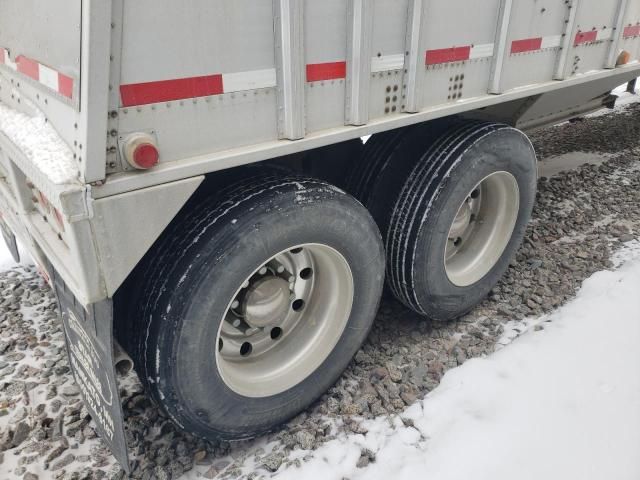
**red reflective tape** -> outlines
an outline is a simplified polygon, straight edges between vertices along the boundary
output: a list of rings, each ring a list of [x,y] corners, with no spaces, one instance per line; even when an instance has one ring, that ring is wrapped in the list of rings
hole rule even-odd
[[[465,46],[463,47],[455,47],[444,49],[428,50],[426,53],[426,65],[433,65],[470,60],[471,46]]]
[[[214,75],[172,80],[159,81],[135,84],[123,85],[120,88],[122,104],[125,107],[172,101],[215,95],[224,94],[222,74]]]
[[[28,76],[33,79],[39,81],[39,64],[33,60],[23,56],[18,56],[16,60],[17,70],[21,73]]]
[[[312,64],[307,65],[307,82],[313,82],[336,79],[346,78],[346,62],[334,62],[330,63]]]
[[[631,26],[625,27],[623,34],[624,38],[640,36],[640,25],[634,25],[636,26]]]
[[[511,54],[535,51],[542,48],[543,37],[535,38],[512,41]]]
[[[575,39],[574,46],[576,46],[597,41],[598,32],[594,30],[595,31],[583,32],[578,32]]]
[[[71,99],[73,96],[73,79],[60,73],[58,75],[58,92],[62,95],[66,97]]]

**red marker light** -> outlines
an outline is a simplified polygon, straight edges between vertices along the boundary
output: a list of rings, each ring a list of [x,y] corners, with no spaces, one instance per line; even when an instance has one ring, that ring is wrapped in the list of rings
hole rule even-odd
[[[135,133],[128,136],[124,141],[121,151],[126,161],[134,168],[144,170],[152,168],[158,164],[160,155],[156,144],[156,140],[153,135],[146,133]]]
[[[159,160],[159,153],[157,149],[154,145],[148,143],[144,143],[137,146],[134,151],[133,156],[133,161],[138,168],[144,169],[148,169],[153,167],[158,164]]]

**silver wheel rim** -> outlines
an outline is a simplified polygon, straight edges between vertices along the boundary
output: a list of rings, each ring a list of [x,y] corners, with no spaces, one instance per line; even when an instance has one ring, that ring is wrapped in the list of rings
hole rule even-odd
[[[318,244],[304,244],[286,250],[268,260],[254,271],[242,284],[229,304],[214,347],[219,374],[230,389],[243,396],[258,398],[276,395],[296,386],[317,370],[331,353],[343,334],[351,313],[354,295],[354,283],[351,270],[345,258],[333,248]]]
[[[464,287],[472,285],[480,280],[491,271],[503,254],[512,236],[518,218],[520,197],[518,183],[513,175],[504,171],[500,171],[486,177],[467,195],[450,227],[445,252],[445,267],[448,278],[455,286]]]

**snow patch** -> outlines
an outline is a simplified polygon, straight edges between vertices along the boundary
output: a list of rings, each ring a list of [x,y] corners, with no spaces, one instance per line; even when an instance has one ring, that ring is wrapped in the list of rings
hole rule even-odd
[[[14,260],[4,242],[0,237],[0,271],[5,271],[17,265]]]
[[[624,264],[631,262],[640,261],[640,238],[632,241],[625,244],[624,248],[621,249],[614,253],[611,260],[614,266],[618,268]]]
[[[640,463],[636,460],[640,446],[640,351],[637,347],[640,336],[640,298],[637,294],[640,283],[640,241],[617,253],[618,262],[627,262],[619,270],[599,272],[586,281],[576,299],[549,316],[532,320],[521,327],[528,331],[489,358],[470,360],[461,367],[449,371],[438,388],[399,417],[373,420],[364,424],[368,431],[366,435],[343,435],[314,452],[311,459],[300,468],[289,468],[278,475],[278,479],[337,480],[342,478],[372,480],[430,478],[441,480],[471,478],[482,480],[560,478],[637,480],[640,476]],[[375,453],[375,462],[361,469],[355,467],[365,448]]]
[[[78,166],[74,160],[70,149],[60,137],[42,114],[31,117],[10,108],[0,102],[0,131],[54,184],[67,184],[76,182],[79,176]]]
[[[18,246],[20,257],[20,264],[16,263],[11,254],[2,237],[0,235],[0,272],[9,270],[20,265],[26,266],[34,264],[29,254],[22,245],[18,242]]]

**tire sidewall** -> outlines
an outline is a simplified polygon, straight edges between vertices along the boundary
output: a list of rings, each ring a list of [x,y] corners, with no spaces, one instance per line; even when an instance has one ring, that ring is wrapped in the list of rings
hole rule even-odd
[[[189,273],[173,284],[178,285],[158,309],[165,312],[162,324],[170,328],[157,328],[157,344],[160,352],[150,370],[156,372],[158,393],[169,415],[186,429],[204,437],[247,438],[267,431],[308,406],[327,390],[346,367],[366,337],[377,309],[383,282],[384,261],[379,233],[362,206],[346,195],[333,193],[322,202],[301,203],[293,191],[272,196],[237,218],[227,215],[224,223],[202,235],[184,267]],[[215,351],[219,329],[230,301],[235,295],[239,287],[260,265],[281,252],[309,242],[333,247],[346,259],[352,271],[355,291],[351,316],[342,337],[332,352],[319,368],[300,384],[280,394],[263,398],[249,398],[238,394],[229,388],[219,374]]]
[[[485,136],[463,153],[438,188],[435,199],[418,236],[413,276],[418,303],[427,315],[440,320],[450,320],[468,311],[483,299],[503,275],[521,242],[526,230],[535,201],[537,176],[537,160],[531,143],[523,133],[513,128],[504,128]],[[518,215],[512,236],[499,260],[483,278],[468,287],[459,287],[450,281],[445,268],[445,252],[450,227],[460,206],[468,195],[484,178],[502,170],[513,175],[518,183],[520,200]]]

